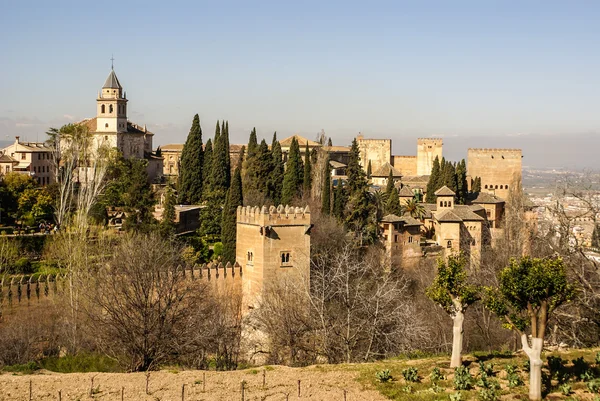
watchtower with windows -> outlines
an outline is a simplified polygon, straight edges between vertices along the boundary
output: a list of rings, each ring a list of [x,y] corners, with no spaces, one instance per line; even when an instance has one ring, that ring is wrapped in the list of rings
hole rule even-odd
[[[281,205],[277,207],[237,207],[236,261],[243,267],[242,283],[244,312],[257,307],[261,297],[269,284],[284,280],[286,285],[303,286],[308,286],[310,278],[310,235],[311,225],[309,208],[292,207]]]
[[[98,95],[97,102],[97,125],[96,132],[118,133],[127,132],[127,98],[113,68],[111,71]]]

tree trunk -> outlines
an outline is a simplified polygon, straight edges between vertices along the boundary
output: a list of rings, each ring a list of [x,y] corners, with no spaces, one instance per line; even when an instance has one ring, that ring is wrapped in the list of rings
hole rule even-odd
[[[541,353],[543,346],[543,338],[532,338],[532,344],[530,348],[527,337],[527,335],[522,333],[521,340],[524,352],[528,355],[530,363],[530,384],[529,399],[533,401],[542,400],[541,387],[542,382],[541,371],[543,363],[541,359]]]
[[[453,331],[452,354],[450,367],[452,368],[461,366],[462,362],[462,354],[463,332],[464,312],[459,310],[453,318]]]

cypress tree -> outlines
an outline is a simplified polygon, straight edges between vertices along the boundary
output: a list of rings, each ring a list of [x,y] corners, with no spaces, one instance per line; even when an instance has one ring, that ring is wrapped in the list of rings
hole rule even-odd
[[[427,193],[426,194],[426,203],[436,203],[436,198],[434,194],[437,189],[436,187],[440,177],[441,172],[440,169],[440,161],[437,155],[433,163],[432,170],[426,189]]]
[[[270,197],[273,201],[275,205],[279,205],[281,202],[284,174],[284,165],[281,146],[277,138],[276,133],[274,133],[272,142],[271,151],[273,162],[273,167],[270,176]]]
[[[344,212],[346,204],[346,196],[345,191],[342,184],[342,181],[339,177],[335,189],[334,196],[333,215],[341,221],[343,221],[344,217]]]
[[[331,137],[329,138],[328,139],[328,146],[330,147],[334,145],[332,145],[332,141]]]
[[[466,163],[464,158],[457,164],[456,169],[457,195],[459,204],[466,204],[467,199],[468,189],[466,173]]]
[[[480,177],[476,177],[472,180],[471,191],[471,192],[476,193],[481,192],[481,179]]]
[[[299,191],[301,187],[302,181],[303,169],[298,142],[294,136],[291,143],[289,155],[284,175],[282,194],[282,204],[288,204],[299,195]]]
[[[198,114],[196,114],[193,119],[192,125],[182,151],[179,173],[178,191],[179,195],[179,203],[184,204],[196,204],[200,202],[202,197],[203,174],[203,160],[202,137],[202,133]]]
[[[162,155],[162,151],[160,146],[158,146],[155,152],[155,156],[157,157],[161,157]]]
[[[367,187],[366,175],[360,164],[360,154],[356,138],[353,139],[347,170],[348,183],[349,191],[351,195],[357,192],[361,191]]]
[[[596,224],[595,223],[594,229],[592,234],[591,245],[592,247],[596,248],[600,248],[600,225]]]
[[[212,140],[213,139],[209,138],[206,144],[204,151],[203,175],[204,179],[203,195],[202,197],[205,201],[208,197],[212,189],[212,181],[211,177],[212,169],[212,159],[213,151]]]
[[[389,214],[393,214],[398,216],[402,216],[402,211],[400,203],[398,191],[394,188],[393,188],[387,202],[386,207],[386,212]]]
[[[331,213],[331,169],[329,163],[329,155],[327,154],[324,167],[324,175],[322,195],[322,213],[328,215]]]
[[[369,160],[367,170],[367,179],[371,179],[372,175],[372,165],[371,160]]]
[[[230,148],[229,134],[228,125],[228,120],[227,122],[223,122],[222,133],[223,138],[224,136],[224,147],[226,154],[225,160],[226,164],[226,181],[229,185],[231,181],[231,171]]]
[[[211,191],[215,201],[220,205],[224,204],[227,189],[229,188],[230,180],[229,181],[230,171],[228,166],[229,152],[226,146],[228,141],[225,133],[221,133],[219,123],[217,122],[215,133],[215,138],[213,144],[212,166],[211,175],[212,191]]]
[[[162,219],[160,225],[160,229],[163,235],[168,236],[172,235],[176,232],[175,221],[176,216],[175,209],[175,204],[176,200],[172,188],[167,184],[164,195],[163,208],[163,212]]]
[[[391,168],[390,167],[386,189],[386,197],[389,199],[395,187],[394,182],[393,173]]]
[[[248,159],[249,159],[253,158],[256,153],[258,149],[258,145],[257,138],[256,130],[257,129],[253,128],[250,135],[247,149]]]
[[[260,144],[253,160],[253,162],[249,167],[249,176],[253,183],[250,187],[267,197],[269,196],[269,182],[273,168],[273,158],[271,153],[265,140],[263,139]]]
[[[241,170],[243,152],[242,152],[234,172],[229,190],[228,190],[225,204],[223,210],[221,226],[221,240],[223,244],[223,262],[235,263],[236,251],[236,227],[237,207],[243,205]]]
[[[303,193],[305,197],[310,196],[312,184],[311,160],[310,155],[309,146],[307,141],[305,149],[305,158],[303,176]]]

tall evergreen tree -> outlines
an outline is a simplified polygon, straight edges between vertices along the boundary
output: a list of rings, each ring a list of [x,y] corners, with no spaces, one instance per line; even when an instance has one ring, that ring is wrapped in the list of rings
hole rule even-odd
[[[264,138],[260,144],[252,163],[249,167],[249,175],[253,181],[252,187],[266,197],[269,197],[269,183],[273,167],[273,157]]]
[[[593,234],[592,232],[591,246],[595,248],[600,248],[600,226],[599,224],[595,224],[594,227]]]
[[[202,199],[206,200],[208,197],[212,189],[212,178],[211,180],[212,172],[212,157],[213,151],[212,140],[210,137],[207,141],[204,151],[203,175],[204,179],[203,194]]]
[[[440,177],[441,173],[440,161],[437,155],[433,162],[432,170],[426,189],[427,192],[425,201],[428,203],[436,203],[436,198],[434,194],[438,188],[436,187]]]
[[[372,175],[372,165],[371,160],[369,160],[367,170],[367,179],[371,179]]]
[[[390,169],[387,182],[386,190],[385,192],[387,199],[389,199],[392,193],[392,192],[395,188],[393,174],[392,169]]]
[[[271,151],[273,162],[273,166],[270,177],[270,197],[273,201],[275,205],[279,205],[281,201],[282,192],[284,176],[284,165],[281,146],[277,138],[276,133],[274,133],[272,142]]]
[[[226,123],[224,120],[222,128],[222,135],[224,138],[224,145],[225,151],[227,154],[225,159],[226,165],[226,173],[227,175],[226,182],[229,183],[231,182],[231,171],[230,148],[229,134],[228,125],[228,120]]]
[[[329,138],[328,139],[328,146],[330,147],[334,145],[332,145],[332,141],[331,137]]]
[[[481,192],[481,178],[479,177],[475,177],[472,181],[471,192],[476,193]]]
[[[438,189],[445,185],[456,193],[457,191],[456,173],[455,169],[455,165],[450,161],[446,161],[444,166],[443,173],[443,183]]]
[[[324,174],[322,194],[322,213],[328,215],[331,213],[331,170],[329,162],[329,155],[327,154],[324,166],[324,170],[323,174]]]
[[[256,130],[257,129],[253,128],[250,135],[247,150],[248,159],[249,159],[253,158],[258,149],[258,144]]]
[[[227,193],[226,201],[223,210],[221,226],[221,240],[223,244],[223,262],[235,263],[236,251],[236,227],[237,207],[243,205],[242,182],[241,174],[242,156],[238,162],[233,175],[230,188]]]
[[[211,173],[212,195],[215,199],[214,200],[221,205],[224,204],[226,192],[229,187],[230,182],[229,181],[230,174],[229,165],[229,151],[227,147],[228,140],[225,133],[221,133],[219,122],[217,122],[215,133],[215,138],[213,144],[212,167]]]
[[[466,163],[464,158],[457,164],[456,169],[457,195],[458,204],[466,204],[467,199],[468,189],[466,169]]]
[[[175,212],[175,206],[176,200],[172,188],[167,184],[164,194],[163,209],[162,219],[160,223],[160,230],[162,235],[169,236],[175,234],[176,229],[175,224],[176,213]]]
[[[352,143],[347,170],[348,183],[349,191],[351,195],[357,192],[361,191],[367,187],[366,175],[363,169],[360,164],[360,154],[357,142],[355,137]]]
[[[402,211],[400,203],[398,191],[396,188],[392,188],[391,192],[386,205],[386,212],[389,214],[393,214],[397,216],[401,216],[402,215]]]
[[[179,202],[182,204],[198,204],[201,200],[202,196],[203,174],[202,176],[203,164],[202,133],[198,114],[196,114],[193,119],[191,128],[183,148],[182,153],[179,171],[179,180],[178,184]]]
[[[346,204],[346,195],[345,191],[343,187],[342,180],[338,177],[336,188],[335,186],[334,196],[333,215],[341,221],[343,221],[345,216],[344,215]]]
[[[311,192],[312,182],[312,165],[308,143],[307,141],[305,149],[305,156],[303,176],[303,193],[305,197],[310,196]]]
[[[303,177],[303,167],[298,142],[294,136],[291,143],[284,178],[282,192],[282,204],[290,204],[294,198],[298,197],[301,186],[303,182],[302,175]]]

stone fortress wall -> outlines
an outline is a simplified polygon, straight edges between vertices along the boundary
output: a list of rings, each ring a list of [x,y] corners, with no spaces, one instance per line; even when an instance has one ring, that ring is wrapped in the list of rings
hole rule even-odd
[[[417,143],[417,159],[416,174],[417,176],[430,175],[433,167],[433,162],[437,156],[441,162],[442,156],[442,152],[443,142],[442,138],[418,138]]]
[[[521,149],[483,149],[469,148],[467,159],[467,173],[470,178],[468,182],[477,177],[481,177],[481,186],[482,192],[486,192],[494,194],[505,200],[508,199],[510,188],[517,182],[521,182],[522,174],[522,153]]]
[[[365,139],[362,135],[358,135],[356,138],[360,153],[361,163],[366,172],[370,160],[372,171],[379,169],[385,163],[391,163],[391,157],[392,139]]]

